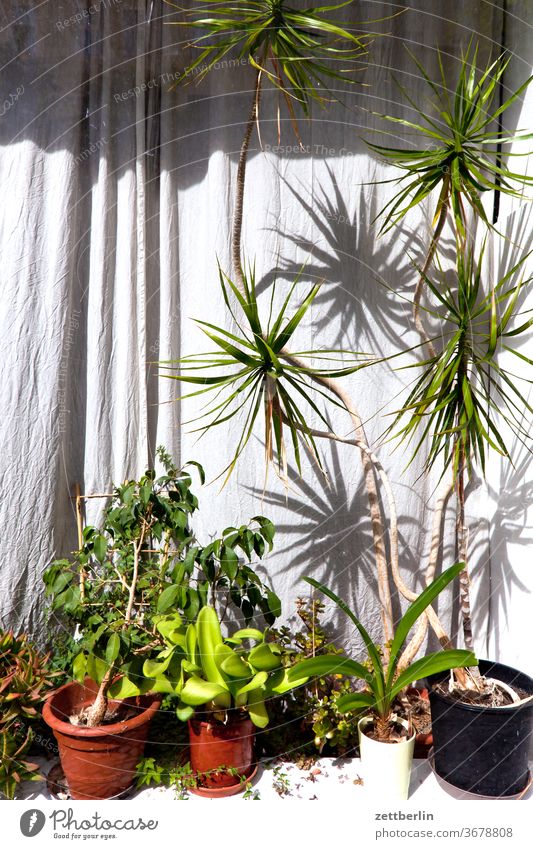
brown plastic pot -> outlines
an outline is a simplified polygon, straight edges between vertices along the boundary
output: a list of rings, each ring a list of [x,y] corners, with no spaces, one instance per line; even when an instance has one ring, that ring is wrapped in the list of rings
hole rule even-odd
[[[153,695],[139,696],[120,701],[110,701],[111,706],[122,704],[127,705],[129,711],[134,710],[136,715],[121,721],[92,728],[72,725],[68,718],[94,701],[99,687],[87,677],[83,684],[72,682],[61,687],[50,696],[43,708],[43,720],[51,727],[58,744],[61,762],[71,797],[77,800],[106,799],[118,796],[129,788],[133,781],[136,765],[142,756],[150,723],[161,703],[161,698]]]
[[[232,795],[244,789],[244,782],[223,768],[233,768],[237,770],[241,779],[249,779],[255,774],[254,753],[255,727],[248,717],[231,718],[227,723],[206,721],[194,716],[189,722],[190,757],[191,769],[198,778],[198,788],[192,788],[192,792],[209,797]]]

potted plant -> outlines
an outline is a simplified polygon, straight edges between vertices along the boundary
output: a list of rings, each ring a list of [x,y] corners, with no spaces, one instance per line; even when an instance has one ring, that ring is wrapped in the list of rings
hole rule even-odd
[[[151,469],[137,481],[128,481],[116,488],[100,529],[89,525],[82,531],[83,543],[73,561],[55,561],[43,576],[53,608],[78,627],[79,635],[71,669],[75,680],[58,689],[46,704],[42,714],[58,740],[63,770],[72,798],[109,798],[125,792],[133,781],[135,767],[142,754],[149,724],[160,703],[160,696],[149,695],[154,681],[143,674],[143,662],[163,645],[155,624],[158,616],[175,607],[193,617],[210,596],[233,602],[249,619],[258,608],[269,622],[274,620],[279,608],[279,598],[258,578],[249,561],[256,550],[263,554],[272,545],[273,525],[263,517],[255,517],[251,526],[227,528],[222,536],[204,547],[198,543],[188,523],[199,503],[191,491],[191,478],[185,470],[177,471],[161,449],[160,456],[168,468],[160,478]]]
[[[144,674],[154,679],[153,690],[178,696],[177,717],[188,722],[189,731],[191,768],[197,777],[197,785],[192,791],[204,796],[217,797],[232,795],[244,789],[243,781],[252,777],[256,770],[254,759],[254,728],[265,728],[269,721],[266,702],[277,694],[285,693],[301,682],[289,683],[287,669],[283,667],[282,648],[276,643],[266,641],[267,633],[251,628],[237,630],[229,637],[223,638],[217,613],[213,607],[205,606],[200,610],[195,624],[184,625],[178,613],[163,616],[156,626],[167,644],[156,659],[144,662]],[[252,648],[244,648],[244,642],[253,642]]]
[[[399,672],[399,665],[402,649],[412,627],[437,596],[464,568],[464,563],[457,563],[444,572],[428,586],[408,608],[396,627],[386,664],[380,648],[374,644],[365,628],[346,604],[332,591],[312,578],[304,578],[307,582],[333,600],[355,625],[363,640],[368,654],[365,664],[338,654],[317,656],[297,663],[287,674],[290,682],[306,677],[339,674],[349,675],[365,681],[365,691],[342,695],[337,701],[337,708],[341,713],[364,710],[365,714],[358,721],[361,758],[365,772],[365,787],[379,797],[408,799],[409,782],[415,735],[407,720],[399,716],[395,710],[395,701],[401,692],[419,678],[460,666],[476,664],[476,658],[471,651],[454,649],[437,651],[420,658]]]
[[[403,170],[398,191],[385,207],[383,230],[400,223],[407,211],[435,191],[439,192],[430,244],[424,262],[416,267],[418,279],[412,312],[427,355],[416,383],[389,431],[407,442],[416,439],[413,457],[423,448],[425,435],[430,438],[426,469],[440,464],[448,494],[456,490],[456,547],[459,558],[467,565],[459,580],[464,644],[473,648],[467,526],[465,514],[467,483],[474,480],[477,469],[485,476],[487,456],[491,450],[512,462],[502,423],[516,444],[527,444],[530,437],[522,417],[533,412],[516,375],[498,361],[499,352],[507,352],[525,370],[533,361],[515,347],[533,325],[530,316],[521,317],[520,305],[531,278],[524,275],[524,265],[529,256],[516,244],[514,257],[499,276],[487,271],[486,249],[488,232],[499,236],[483,205],[482,194],[492,191],[519,199],[533,179],[510,168],[502,154],[502,145],[532,136],[522,130],[510,136],[502,127],[502,116],[531,83],[531,77],[499,104],[495,96],[510,59],[502,57],[479,69],[477,51],[470,46],[462,58],[455,90],[447,82],[441,58],[441,81],[435,85],[417,60],[416,65],[430,87],[437,104],[435,112],[410,102],[417,115],[415,122],[382,115],[418,134],[421,144],[412,141],[409,150],[371,145],[383,158]],[[522,791],[528,782],[528,753],[533,713],[533,679],[503,664],[481,661],[478,668],[455,671],[448,685],[441,675],[430,683],[430,697],[437,774],[462,790],[488,796],[510,796]],[[448,223],[452,229],[456,270],[450,274],[439,248]],[[438,321],[439,333],[431,336],[426,326],[428,319]],[[484,226],[487,234],[479,239],[479,229]],[[498,119],[499,130],[492,129]]]

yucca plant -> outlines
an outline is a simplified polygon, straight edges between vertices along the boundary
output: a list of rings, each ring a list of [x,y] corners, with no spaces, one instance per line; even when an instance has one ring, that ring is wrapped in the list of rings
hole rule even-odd
[[[420,313],[420,303],[425,274],[429,269],[449,215],[457,237],[463,246],[467,228],[467,209],[471,209],[475,218],[492,227],[481,200],[484,193],[494,191],[518,198],[533,185],[533,177],[515,170],[508,163],[508,159],[522,154],[506,152],[502,157],[502,145],[533,138],[533,133],[519,130],[511,134],[502,128],[503,115],[524,93],[533,79],[532,75],[498,106],[498,94],[511,57],[504,54],[480,68],[477,48],[471,42],[460,60],[457,83],[453,86],[444,67],[441,52],[437,52],[441,80],[434,82],[416,56],[407,50],[428,88],[430,98],[422,104],[416,103],[397,79],[396,84],[414,112],[414,120],[382,114],[378,117],[404,128],[409,134],[409,148],[401,148],[368,142],[368,146],[386,162],[401,170],[403,174],[389,182],[397,183],[398,189],[378,215],[382,219],[381,232],[386,232],[399,223],[409,210],[437,194],[433,220],[433,229],[428,251],[422,267],[414,297],[414,321],[431,354],[434,349],[425,332]]]
[[[244,3],[230,4],[216,0],[198,0],[175,25],[199,29],[202,34],[193,38],[190,44],[198,50],[198,55],[184,71],[179,81],[204,78],[226,54],[246,60],[255,70],[255,81],[250,112],[243,137],[238,165],[232,237],[232,254],[234,278],[243,294],[244,290],[241,251],[241,238],[246,164],[252,132],[259,118],[259,107],[263,83],[266,77],[280,91],[286,104],[294,132],[300,141],[295,105],[308,115],[312,101],[322,106],[336,97],[328,88],[328,81],[353,81],[354,62],[365,53],[369,35],[359,31],[360,25],[353,23],[348,27],[340,25],[335,16],[336,12],[355,5],[354,0],[346,0],[340,3],[297,9],[285,0],[248,0]],[[183,7],[166,0],[172,6],[183,12]],[[278,112],[278,136],[281,131]],[[340,63],[347,63],[348,67],[342,67]]]
[[[322,655],[299,662],[288,673],[288,681],[297,682],[303,678],[340,674],[354,677],[363,681],[366,685],[365,690],[342,695],[337,701],[337,709],[342,713],[363,709],[369,710],[373,715],[379,739],[388,741],[392,729],[391,724],[394,701],[401,691],[418,679],[460,666],[472,666],[478,662],[471,651],[452,649],[431,653],[415,661],[400,672],[398,667],[403,646],[412,627],[436,597],[465,567],[464,563],[458,562],[444,572],[428,586],[409,607],[397,625],[390,649],[388,662],[384,663],[381,650],[371,639],[366,629],[344,601],[328,588],[312,578],[304,578],[308,583],[332,600],[349,618],[356,627],[364,642],[369,657],[365,664],[339,654]]]
[[[314,413],[329,430],[329,423],[310,393],[313,389],[312,380],[317,376],[326,380],[351,374],[370,363],[358,352],[323,350],[299,351],[285,358],[287,345],[311,306],[321,287],[314,285],[289,318],[289,307],[298,279],[293,283],[280,309],[273,315],[272,302],[275,296],[275,284],[272,289],[270,316],[265,326],[258,309],[254,269],[243,277],[244,295],[229,277],[219,267],[219,279],[226,306],[239,332],[234,334],[223,327],[200,320],[196,321],[206,335],[218,348],[214,351],[183,357],[180,361],[180,374],[169,374],[172,379],[204,387],[181,397],[186,398],[214,392],[216,397],[199,419],[210,419],[198,428],[203,435],[214,427],[227,422],[246,409],[245,422],[232,459],[222,472],[228,478],[251,436],[256,421],[263,412],[265,425],[265,450],[267,463],[273,460],[273,451],[275,445],[281,475],[287,480],[287,453],[284,437],[284,428],[290,432],[296,465],[301,475],[300,442],[310,451],[318,465],[322,466],[312,431],[307,422],[308,415]],[[327,385],[317,391],[331,403],[346,409]],[[301,364],[294,358],[308,357],[328,362],[319,366]],[[246,323],[244,327],[231,306],[230,295],[236,299]],[[344,366],[341,361],[347,356],[357,361],[352,365]]]
[[[468,564],[467,539],[465,521],[465,477],[473,475],[475,465],[485,474],[486,457],[489,447],[511,460],[509,448],[501,431],[500,419],[507,424],[515,438],[527,445],[530,435],[522,422],[523,413],[533,413],[533,409],[520,388],[520,378],[498,364],[498,354],[504,350],[522,364],[533,365],[533,360],[507,343],[511,340],[518,341],[533,325],[529,309],[516,325],[517,305],[531,277],[516,279],[530,254],[524,256],[485,292],[482,283],[485,243],[477,256],[469,243],[463,252],[457,248],[455,277],[452,284],[447,283],[442,269],[438,282],[432,275],[422,275],[435,300],[444,308],[444,326],[441,349],[419,365],[423,371],[388,431],[403,441],[414,442],[411,459],[418,455],[428,437],[430,439],[425,468],[430,469],[439,461],[444,474],[450,470],[457,497],[457,520],[456,527],[458,556]],[[465,646],[473,647],[468,569],[459,576]],[[396,429],[405,418],[407,423]]]
[[[240,293],[240,305],[246,314],[258,310],[252,277],[244,272],[241,245],[246,168],[250,142],[254,128],[259,125],[259,104],[264,80],[268,77],[281,92],[287,105],[292,125],[298,137],[295,107],[300,107],[306,115],[312,102],[326,104],[327,79],[349,78],[338,64],[340,59],[352,62],[364,53],[367,37],[355,31],[357,25],[341,26],[328,16],[356,4],[349,2],[295,9],[283,0],[228,5],[207,0],[201,0],[187,13],[186,25],[197,28],[203,33],[191,43],[199,49],[198,56],[183,73],[181,80],[203,77],[230,51],[249,62],[255,71],[255,82],[241,146],[237,171],[231,242],[233,289]],[[353,401],[331,374],[342,371],[336,367],[312,368],[287,349],[285,340],[283,349],[273,352],[279,364],[275,365],[264,343],[273,349],[260,327],[248,340],[254,350],[241,345],[241,353],[227,357],[229,337],[216,328],[217,338],[224,339],[223,356],[211,357],[211,366],[237,368],[243,371],[239,394],[232,400],[249,404],[244,431],[237,438],[237,449],[227,469],[230,473],[251,434],[250,423],[255,422],[264,399],[266,444],[266,457],[270,457],[273,443],[282,451],[281,468],[285,465],[281,425],[288,422],[297,455],[297,432],[316,458],[314,439],[318,437],[348,442],[360,448],[370,512],[383,624],[388,640],[392,635],[392,606],[389,586],[385,528],[380,503],[377,478],[387,478],[369,447],[361,418]],[[330,399],[335,399],[350,415],[354,437],[342,440],[327,428],[321,432],[308,426],[306,412],[317,409],[305,399],[307,410],[297,403],[311,382]],[[214,383],[209,385],[209,377],[197,380],[208,388],[231,388],[234,373],[214,378]],[[184,379],[183,368],[206,367],[207,359],[194,363],[192,358],[183,358],[176,363]],[[280,377],[298,379],[298,391],[284,386],[285,394],[279,390]],[[391,527],[391,560],[396,559],[398,550],[396,530]],[[335,356],[336,351],[304,352],[320,356]],[[307,303],[306,311],[314,298],[310,292],[295,314]],[[385,493],[389,503],[393,497],[390,485]],[[262,387],[257,379],[253,392],[252,383],[262,373]],[[391,517],[396,515],[395,505],[390,503]],[[243,362],[242,347],[250,362]],[[243,366],[251,370],[246,379]],[[218,423],[225,418],[219,411]]]
[[[312,100],[322,104],[327,100],[327,80],[350,80],[348,73],[353,72],[353,63],[364,51],[369,36],[354,33],[331,18],[330,13],[354,4],[353,0],[319,7],[298,8],[283,0],[250,0],[240,3],[229,3],[218,0],[200,0],[185,12],[186,18],[176,23],[180,26],[189,26],[204,32],[190,42],[199,53],[184,72],[183,79],[192,76],[202,80],[228,53],[233,58],[247,59],[259,74],[264,74],[283,95],[290,113],[294,118],[293,100],[297,101],[307,115]],[[350,63],[350,69],[340,67],[341,61]],[[181,6],[166,0],[169,5],[181,10]]]

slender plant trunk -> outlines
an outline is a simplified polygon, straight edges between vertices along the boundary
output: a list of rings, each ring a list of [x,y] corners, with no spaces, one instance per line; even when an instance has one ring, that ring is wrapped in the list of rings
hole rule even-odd
[[[455,448],[458,455],[458,464],[456,484],[457,509],[456,518],[456,528],[457,554],[458,560],[465,563],[465,567],[459,575],[459,590],[464,642],[467,650],[474,652],[471,613],[470,586],[468,552],[468,536],[465,515],[465,478],[466,456],[464,446],[461,441]],[[464,670],[460,669],[453,670],[460,687],[467,689],[482,689],[481,677],[478,667],[473,667]],[[458,374],[458,379],[462,379],[461,368]]]
[[[241,244],[246,170],[249,147],[254,126],[257,122],[262,88],[261,70],[256,70],[253,102],[241,146],[237,172],[235,202],[232,229],[232,240],[231,247],[233,268],[235,281],[243,295],[245,290],[242,263],[242,251]]]
[[[465,648],[473,652],[473,641],[471,615],[470,592],[470,584],[468,572],[468,551],[467,532],[465,518],[465,493],[464,472],[465,458],[464,449],[461,444],[459,451],[459,464],[456,487],[457,501],[456,531],[457,547],[457,555],[459,560],[465,563],[465,569],[459,574],[460,600]]]
[[[108,691],[115,674],[115,664],[113,663],[107,670],[101,683],[95,700],[91,707],[87,712],[86,723],[87,727],[94,727],[102,724],[108,707]],[[138,541],[133,543],[134,561],[132,579],[129,588],[129,596],[124,621],[122,628],[126,630],[130,623],[132,618],[135,596],[139,573],[139,566],[142,548],[144,541],[149,530],[150,525],[145,521]]]

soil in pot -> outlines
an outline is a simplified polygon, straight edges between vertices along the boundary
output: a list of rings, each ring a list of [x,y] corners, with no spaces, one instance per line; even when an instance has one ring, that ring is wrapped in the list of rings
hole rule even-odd
[[[79,714],[94,701],[98,689],[95,683],[87,678],[83,684],[74,682],[67,684],[55,691],[44,705],[43,718],[52,729],[58,744],[61,762],[71,797],[78,800],[112,798],[126,791],[132,783],[136,766],[143,753],[150,722],[161,704],[161,698],[147,695],[110,703],[111,710],[126,711],[118,721],[92,728],[70,723],[70,717]]]
[[[230,795],[244,788],[245,781],[255,775],[256,767],[254,760],[254,744],[255,728],[249,717],[240,715],[231,715],[228,711],[226,723],[208,719],[206,715],[200,714],[189,720],[190,758],[191,768],[197,779],[198,788],[192,788],[192,792],[197,792],[201,795],[211,795],[209,791],[217,791],[212,795]]]
[[[399,720],[387,724],[384,728],[378,729],[374,720],[370,720],[365,723],[363,732],[366,737],[377,742],[388,744],[394,744],[409,739],[412,733],[407,720]]]
[[[497,706],[461,702],[446,691],[447,673],[430,679],[430,698],[435,756],[435,769],[440,776],[454,786],[466,791],[489,797],[504,797],[516,795],[524,789],[529,780],[528,753],[533,720],[533,701]],[[522,694],[533,695],[533,680],[523,673],[502,664],[480,661],[479,668],[483,676],[500,680]]]

